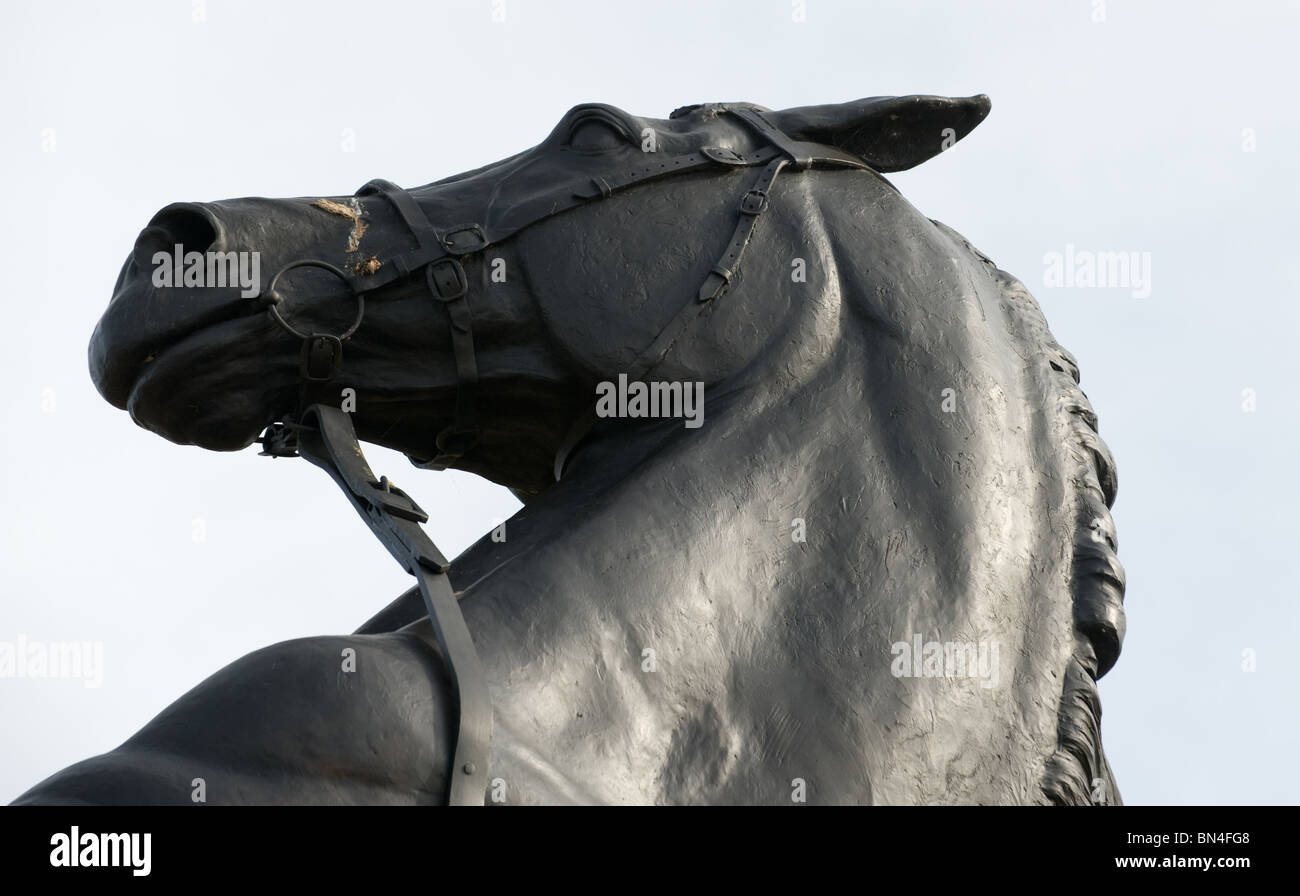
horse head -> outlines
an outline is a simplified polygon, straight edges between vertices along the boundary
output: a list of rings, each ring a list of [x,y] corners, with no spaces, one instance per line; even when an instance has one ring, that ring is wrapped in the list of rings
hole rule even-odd
[[[746,159],[765,148],[759,135],[725,110],[758,106],[713,104],[678,109],[669,120],[638,118],[608,105],[584,104],[571,110],[540,145],[501,162],[409,191],[416,215],[439,224],[438,236],[467,222],[498,237],[487,249],[464,257],[482,409],[481,437],[473,449],[450,464],[517,488],[543,489],[551,480],[552,461],[573,420],[591,401],[594,384],[628,371],[636,355],[697,289],[727,242]],[[449,317],[429,298],[423,271],[407,272],[400,266],[414,236],[404,214],[377,189],[364,187],[360,195],[293,199],[252,198],[168,205],[149,222],[124,265],[112,299],[90,343],[91,375],[103,395],[142,425],[174,441],[220,450],[240,449],[295,404],[300,378],[298,356],[283,349],[290,336],[265,313],[272,274],[309,258],[346,273],[339,277],[320,265],[283,272],[275,297],[283,319],[306,331],[343,332],[356,317],[345,276],[365,295],[364,323],[349,340],[345,384],[357,394],[355,421],[361,435],[419,458],[433,456],[435,436],[453,423],[458,380]],[[843,147],[881,172],[910,168],[968,132],[987,114],[987,98],[907,97],[769,112],[771,121],[792,137]],[[716,383],[758,356],[761,346],[714,334],[691,348],[692,357],[671,360],[671,369]],[[721,329],[772,313],[749,302],[716,311]],[[623,179],[640,188],[661,175],[663,190],[633,189],[610,204],[586,203]],[[554,216],[561,205],[588,207],[582,221]]]
[[[914,209],[883,176],[937,156],[986,117],[988,99],[909,96],[773,111],[743,103],[695,105],[654,120],[595,103],[574,107],[538,146],[488,166],[405,192],[380,180],[351,196],[174,204],[159,212],[139,237],[90,345],[91,374],[103,395],[142,425],[176,442],[234,451],[310,400],[347,403],[359,437],[405,452],[418,466],[466,469],[514,489],[526,502],[504,540],[484,539],[455,560],[451,573],[490,679],[499,732],[491,765],[522,799],[787,801],[795,780],[829,802],[1115,802],[1101,745],[1095,681],[1115,663],[1123,633],[1123,573],[1114,555],[1114,469],[1070,355],[1056,343],[1029,292],[956,233]],[[360,631],[420,627],[421,605],[407,594]],[[694,390],[704,398],[693,419],[669,410]]]

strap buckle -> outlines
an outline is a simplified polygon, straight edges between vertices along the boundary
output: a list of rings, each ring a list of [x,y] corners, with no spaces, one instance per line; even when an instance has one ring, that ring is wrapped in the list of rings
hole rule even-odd
[[[426,278],[431,292],[443,302],[450,302],[465,296],[468,290],[467,278],[462,265],[456,258],[444,258],[430,263],[426,270]]]
[[[768,204],[768,194],[766,190],[758,189],[750,189],[742,199],[740,206],[741,213],[747,215],[756,216],[762,213],[766,208]]]
[[[382,507],[394,516],[406,520],[422,524],[428,521],[428,514],[405,492],[391,483],[386,476],[381,476],[378,482],[369,483],[374,493],[366,496],[377,505]]]
[[[335,378],[342,369],[342,341],[340,337],[329,334],[315,333],[305,338],[300,353],[300,375],[302,379],[312,382],[326,382]]]
[[[453,255],[463,255],[472,254],[486,248],[489,244],[488,238],[479,224],[466,224],[454,227],[443,233],[441,240],[442,246]]]

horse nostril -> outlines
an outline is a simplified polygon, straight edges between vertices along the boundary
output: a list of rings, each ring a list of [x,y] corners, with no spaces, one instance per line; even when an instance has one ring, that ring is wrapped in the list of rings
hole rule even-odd
[[[143,269],[153,267],[156,253],[163,252],[172,257],[177,245],[182,247],[182,253],[208,251],[218,239],[218,227],[215,219],[209,211],[198,205],[189,203],[177,203],[166,207],[156,214],[137,239],[133,253],[137,265]]]

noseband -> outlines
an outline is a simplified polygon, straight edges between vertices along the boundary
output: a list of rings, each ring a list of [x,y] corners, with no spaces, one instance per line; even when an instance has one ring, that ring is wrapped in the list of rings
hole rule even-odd
[[[416,578],[453,685],[458,720],[450,770],[449,804],[482,806],[485,796],[493,715],[486,678],[448,578],[449,563],[420,526],[429,516],[385,477],[376,480],[361,451],[350,416],[339,408],[324,386],[342,372],[342,345],[363,323],[366,293],[421,272],[429,295],[448,310],[458,380],[455,417],[435,438],[437,452],[430,460],[411,460],[421,468],[445,469],[478,444],[477,392],[478,375],[464,261],[538,222],[649,181],[684,172],[719,167],[764,167],[739,202],[732,238],[698,290],[632,363],[628,379],[643,379],[662,361],[674,343],[705,306],[725,293],[733,281],[778,174],[787,166],[800,171],[816,166],[871,170],[861,159],[829,146],[794,140],[777,128],[761,110],[746,106],[718,106],[718,110],[738,117],[763,143],[749,154],[714,145],[689,154],[652,153],[647,164],[614,176],[560,180],[544,194],[514,206],[489,222],[481,209],[482,222],[435,227],[411,194],[384,179],[368,182],[356,196],[382,195],[397,212],[416,241],[416,249],[388,258],[369,274],[353,275],[321,260],[296,260],[285,265],[271,279],[261,297],[275,323],[300,340],[301,395],[297,412],[283,422],[271,425],[261,439],[264,455],[301,456],[329,473],[392,556]],[[276,287],[284,274],[298,267],[314,267],[331,273],[346,284],[356,304],[356,318],[342,334],[303,332],[285,319]],[[562,477],[566,458],[597,421],[594,405],[573,425],[555,457],[555,479]]]

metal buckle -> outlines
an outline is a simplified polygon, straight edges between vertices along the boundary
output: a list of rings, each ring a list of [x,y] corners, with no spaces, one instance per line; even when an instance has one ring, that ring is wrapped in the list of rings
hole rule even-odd
[[[451,228],[442,235],[441,242],[444,248],[449,252],[455,255],[462,255],[471,254],[486,248],[489,243],[485,234],[479,224],[467,224]]]
[[[766,191],[757,189],[752,189],[745,194],[742,200],[740,207],[741,213],[756,216],[765,210],[768,202],[768,195]]]
[[[426,278],[431,292],[443,302],[453,301],[466,295],[468,288],[467,278],[462,265],[456,258],[444,258],[430,263],[426,269]]]
[[[377,494],[370,496],[371,500],[379,504],[391,514],[399,518],[423,524],[428,521],[428,514],[405,492],[391,483],[386,476],[382,476],[378,482],[370,482],[371,487]]]
[[[300,353],[300,376],[305,380],[312,382],[326,382],[333,379],[340,372],[342,364],[342,341],[340,337],[328,334],[312,334],[303,341]]]

